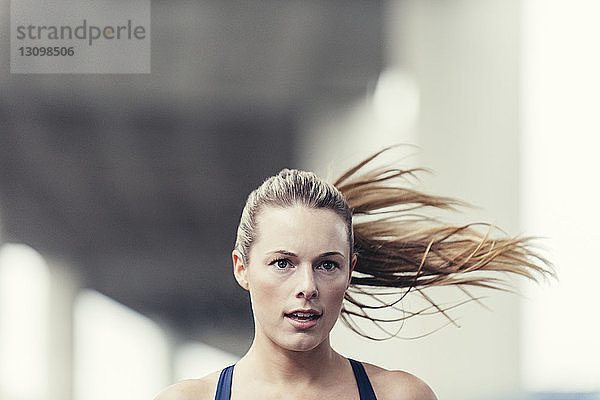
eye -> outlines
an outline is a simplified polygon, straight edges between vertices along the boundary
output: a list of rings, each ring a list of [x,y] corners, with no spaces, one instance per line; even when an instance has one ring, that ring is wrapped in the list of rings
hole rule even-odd
[[[279,269],[283,269],[287,268],[290,264],[289,260],[285,259],[278,259],[270,263]]]
[[[329,271],[336,269],[338,266],[338,264],[336,262],[332,261],[323,261],[318,267],[324,270]]]

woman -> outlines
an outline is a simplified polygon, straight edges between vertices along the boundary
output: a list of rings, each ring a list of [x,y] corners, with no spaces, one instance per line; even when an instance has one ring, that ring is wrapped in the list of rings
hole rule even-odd
[[[396,183],[415,172],[386,169],[359,173],[379,152],[350,170],[332,185],[307,172],[286,169],[267,180],[249,196],[242,215],[232,256],[235,277],[240,286],[250,292],[255,324],[255,337],[249,350],[236,365],[200,379],[181,382],[167,388],[156,400],[249,399],[328,399],[392,400],[403,399],[428,400],[436,398],[430,387],[413,375],[400,371],[389,371],[373,365],[345,358],[330,347],[329,335],[339,316],[355,331],[366,336],[354,319],[366,319],[387,333],[383,324],[390,321],[373,315],[370,311],[380,308],[395,308],[398,301],[373,307],[368,298],[380,299],[376,288],[387,287],[400,288],[403,297],[411,290],[429,299],[422,289],[439,285],[499,287],[493,277],[480,275],[482,271],[506,271],[534,278],[534,274],[547,272],[545,261],[530,251],[525,239],[494,239],[478,233],[469,226],[458,227],[442,225],[430,218],[413,214],[414,210],[423,207],[450,208],[457,203],[451,199],[429,196],[400,186]],[[349,288],[358,289],[364,296],[351,295]],[[445,315],[445,311],[431,300],[431,306]],[[402,321],[407,317],[403,316],[391,321]]]

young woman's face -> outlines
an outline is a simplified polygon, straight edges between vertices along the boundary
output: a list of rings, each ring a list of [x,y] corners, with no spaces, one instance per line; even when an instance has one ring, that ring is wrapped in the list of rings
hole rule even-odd
[[[249,255],[249,266],[244,264],[238,253],[234,252],[234,269],[238,282],[250,292],[255,322],[257,339],[266,339],[286,349],[298,351],[311,350],[326,341],[339,315],[344,294],[348,286],[355,257],[351,259],[345,224],[341,218],[329,209],[312,209],[301,206],[293,206],[288,208],[268,207],[260,212],[257,219],[257,234]]]

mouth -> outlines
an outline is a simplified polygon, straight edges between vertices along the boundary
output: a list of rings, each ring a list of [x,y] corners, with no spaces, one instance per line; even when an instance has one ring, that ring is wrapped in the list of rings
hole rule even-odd
[[[292,325],[297,328],[304,329],[311,327],[315,325],[317,321],[323,314],[314,310],[297,310],[290,313],[284,314],[285,318],[289,320]]]

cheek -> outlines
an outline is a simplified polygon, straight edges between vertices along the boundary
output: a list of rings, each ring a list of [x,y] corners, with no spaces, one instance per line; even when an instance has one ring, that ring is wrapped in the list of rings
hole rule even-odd
[[[248,269],[248,279],[249,287],[255,294],[268,293],[272,290],[277,288],[281,283],[265,270],[260,266],[253,266]]]
[[[329,289],[327,292],[328,301],[333,303],[333,302],[341,304],[344,298],[347,288],[347,279],[341,279],[332,284],[329,285]]]
[[[259,313],[280,305],[282,303],[284,294],[284,288],[280,282],[273,279],[269,279],[261,274],[261,276],[249,276],[249,286],[248,288],[252,304],[255,314]]]

